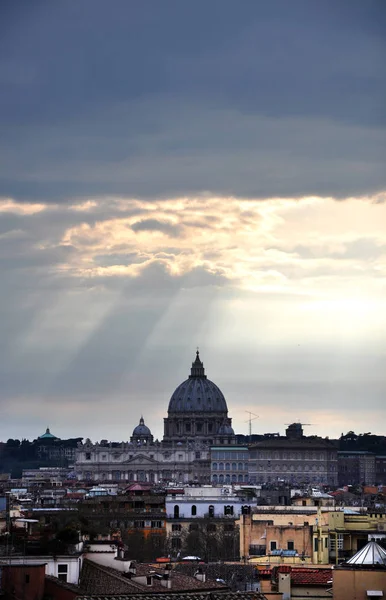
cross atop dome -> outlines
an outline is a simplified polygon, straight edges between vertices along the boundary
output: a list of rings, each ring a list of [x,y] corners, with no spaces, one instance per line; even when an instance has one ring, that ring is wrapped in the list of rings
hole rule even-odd
[[[196,354],[196,358],[194,362],[192,364],[191,370],[191,374],[189,377],[189,379],[197,377],[206,379],[205,371],[204,368],[203,363],[200,359],[199,354],[199,350],[197,347]]]

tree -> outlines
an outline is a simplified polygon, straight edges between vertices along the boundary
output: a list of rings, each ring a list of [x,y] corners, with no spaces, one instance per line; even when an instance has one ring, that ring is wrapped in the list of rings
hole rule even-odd
[[[199,518],[190,523],[189,530],[183,529],[179,535],[173,534],[166,540],[165,553],[175,558],[178,556],[196,556],[207,562],[223,560],[237,560],[239,556],[239,532],[232,519],[222,521],[218,519],[205,518],[200,520]],[[178,545],[172,540],[179,540]]]

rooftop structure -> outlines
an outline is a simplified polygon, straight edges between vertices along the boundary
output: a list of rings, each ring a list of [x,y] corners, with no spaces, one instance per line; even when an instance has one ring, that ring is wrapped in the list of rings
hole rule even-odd
[[[374,566],[382,566],[386,567],[386,551],[378,544],[372,539],[367,545],[360,550],[350,559],[347,562],[348,565],[365,566],[373,565]]]

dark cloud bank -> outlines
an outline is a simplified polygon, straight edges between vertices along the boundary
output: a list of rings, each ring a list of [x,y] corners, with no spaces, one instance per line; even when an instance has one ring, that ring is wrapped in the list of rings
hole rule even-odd
[[[386,7],[383,0],[271,1],[199,0],[191,3],[172,0],[139,2],[115,1],[112,7],[102,0],[69,1],[3,2],[0,50],[0,108],[3,149],[1,153],[0,193],[16,197],[48,200],[104,194],[157,197],[208,192],[256,197],[311,194],[343,196],[377,191],[385,187],[385,53]]]

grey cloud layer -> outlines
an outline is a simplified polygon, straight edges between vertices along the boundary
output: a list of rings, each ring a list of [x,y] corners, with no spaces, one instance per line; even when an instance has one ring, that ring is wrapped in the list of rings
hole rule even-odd
[[[386,185],[383,166],[385,161],[384,106],[386,88],[384,67],[385,45],[382,28],[385,24],[386,9],[382,0],[314,3],[301,0],[268,2],[198,1],[191,5],[173,0],[141,2],[115,1],[113,11],[102,1],[71,3],[62,0],[56,3],[40,2],[34,11],[22,3],[8,3],[4,11],[0,69],[2,137],[0,188],[4,193],[23,198],[45,199],[110,193],[146,197],[158,197],[205,191],[243,196],[263,197],[279,195],[326,194],[341,196],[382,189]]]

